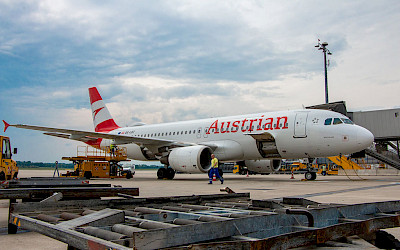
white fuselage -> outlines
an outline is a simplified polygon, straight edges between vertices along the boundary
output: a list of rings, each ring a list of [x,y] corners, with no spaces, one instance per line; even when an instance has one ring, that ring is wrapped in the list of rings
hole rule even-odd
[[[273,158],[290,158],[325,157],[343,154],[349,154],[360,151],[370,146],[373,141],[373,134],[366,129],[350,123],[346,124],[343,120],[348,118],[338,113],[325,110],[300,110],[273,112],[196,120],[170,123],[137,126],[121,128],[111,131],[110,134],[120,134],[137,137],[171,140],[182,142],[216,146],[214,153],[220,161],[232,161]],[[138,144],[123,144],[127,149],[128,158],[139,160],[147,160],[138,154]],[[276,148],[276,153],[270,155],[268,150],[260,154],[260,146],[256,146],[261,142],[269,143]],[[325,125],[325,121],[330,118],[342,119],[342,123]],[[101,146],[109,146],[112,140],[102,140]],[[270,135],[269,140],[264,134]]]

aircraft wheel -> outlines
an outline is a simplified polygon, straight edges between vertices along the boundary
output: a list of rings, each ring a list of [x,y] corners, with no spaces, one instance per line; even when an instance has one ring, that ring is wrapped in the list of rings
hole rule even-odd
[[[157,172],[157,175],[158,179],[162,179],[166,178],[167,173],[167,169],[165,168],[159,168]]]
[[[0,180],[5,180],[6,178],[6,176],[4,172],[1,172],[0,175]]]
[[[172,179],[174,178],[175,174],[175,170],[171,168],[168,168],[166,174],[167,172],[167,179],[173,180]]]
[[[90,179],[92,176],[92,175],[91,171],[85,171],[84,176],[86,179]]]
[[[306,172],[305,175],[305,179],[309,180],[313,180],[313,176],[312,172]]]
[[[312,180],[315,180],[317,178],[317,174],[315,172],[311,172],[312,176]]]
[[[131,179],[133,176],[131,172],[128,172],[126,175],[126,179]]]

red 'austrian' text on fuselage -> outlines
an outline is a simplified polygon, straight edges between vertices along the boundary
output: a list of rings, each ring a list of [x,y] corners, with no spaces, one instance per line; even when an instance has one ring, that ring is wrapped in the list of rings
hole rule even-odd
[[[255,130],[258,131],[266,130],[288,129],[287,116],[278,117],[274,118],[265,118],[262,115],[261,118],[251,119],[250,120],[246,118],[242,120],[228,121],[220,122],[220,127],[217,120],[214,121],[205,134],[210,134],[210,129],[214,134],[223,133],[233,133],[238,132],[240,126],[242,132],[247,132],[245,131],[251,132]]]

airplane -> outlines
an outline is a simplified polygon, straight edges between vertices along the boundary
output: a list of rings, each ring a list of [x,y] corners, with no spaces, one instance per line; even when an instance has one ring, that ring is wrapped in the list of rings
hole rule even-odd
[[[271,173],[279,170],[281,159],[325,157],[350,154],[364,150],[372,144],[374,137],[370,131],[353,123],[349,118],[339,113],[327,110],[311,109],[272,112],[184,121],[148,125],[143,123],[137,123],[130,127],[119,127],[112,117],[96,87],[90,87],[89,93],[95,132],[19,124],[9,124],[3,120],[5,126],[4,132],[10,127],[44,131],[46,135],[80,141],[96,148],[106,150],[111,144],[126,147],[128,158],[143,161],[158,161],[165,165],[157,170],[157,178],[162,179],[173,179],[176,171],[188,173],[207,173],[211,167],[211,154],[215,154],[220,162],[237,162],[245,166],[251,171],[263,173]]]

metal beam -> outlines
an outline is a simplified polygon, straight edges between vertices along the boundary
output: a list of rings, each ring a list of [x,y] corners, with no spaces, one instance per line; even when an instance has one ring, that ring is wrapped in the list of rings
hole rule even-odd
[[[154,230],[143,232],[133,234],[133,245],[139,249],[155,249],[190,244],[197,242],[213,240],[233,236],[261,232],[265,235],[272,235],[290,233],[293,224],[297,224],[297,220],[292,215],[278,214],[265,216],[257,216],[204,223],[171,228],[159,230]]]
[[[107,208],[87,215],[66,221],[59,223],[58,226],[64,228],[72,229],[77,227],[86,226],[103,226],[113,224],[123,223],[125,220],[125,216],[124,212],[120,210],[110,209]]]
[[[343,237],[355,235],[371,233],[383,228],[396,227],[400,225],[398,215],[391,216],[375,218],[358,222],[344,223],[322,228],[306,230],[262,239],[258,240],[253,238],[248,240],[233,241],[227,242],[219,242],[196,244],[191,244],[189,248],[194,250],[211,249],[285,249],[317,244],[321,244],[331,240],[337,240]]]
[[[55,192],[63,194],[64,199],[84,199],[104,197],[114,197],[118,196],[118,193],[123,193],[135,196],[139,195],[139,188],[127,188],[105,187],[65,187],[61,188],[57,187],[55,188],[28,188],[8,189],[4,189],[0,190],[0,199],[44,199],[54,194]]]
[[[13,215],[12,220],[17,226],[33,231],[38,232],[45,235],[63,242],[78,249],[114,249],[125,250],[132,249],[121,245],[92,236],[69,229],[38,220],[30,218],[26,216],[20,215]],[[128,242],[125,244],[128,245]]]

